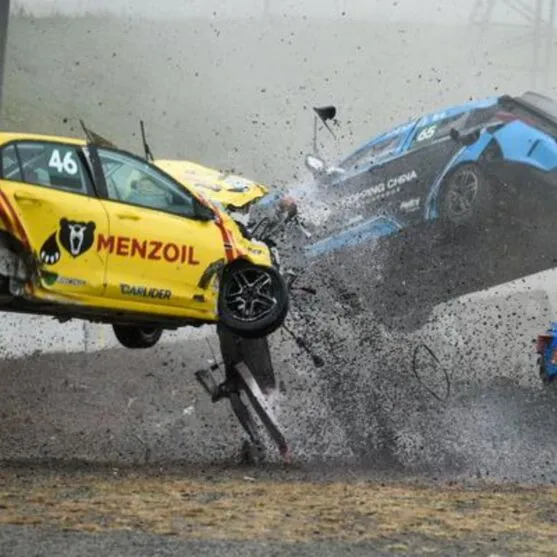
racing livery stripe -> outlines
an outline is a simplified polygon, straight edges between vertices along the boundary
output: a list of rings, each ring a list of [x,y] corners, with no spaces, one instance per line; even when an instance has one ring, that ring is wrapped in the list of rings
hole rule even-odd
[[[13,208],[9,202],[4,192],[0,189],[0,197],[7,207],[9,213],[12,220],[15,224],[15,227],[20,239],[26,248],[30,248],[30,244],[24,229],[18,217]]]
[[[223,221],[218,217],[215,221],[215,223],[221,232],[226,258],[229,263],[235,259],[234,252],[234,247],[232,241],[228,232],[224,225]]]
[[[0,219],[2,222],[7,231],[13,234],[14,233],[14,229],[11,221],[9,217],[5,206],[1,200],[0,198]]]
[[[3,191],[0,189],[0,219],[8,231],[24,244],[25,247],[29,249],[30,247],[26,234],[16,216]],[[24,289],[27,294],[33,296],[34,294],[34,289],[32,281],[30,281],[25,284]],[[15,230],[10,215],[12,215],[13,220],[16,224],[16,228],[21,230]]]
[[[204,203],[212,209],[216,217],[215,222],[221,233],[224,248],[227,261],[230,262],[235,259],[234,250],[234,243],[228,231],[225,227],[224,223],[219,213],[219,210],[213,202],[208,198],[200,192],[198,192],[199,197],[203,200]]]
[[[227,229],[225,229],[229,239],[229,243],[232,249],[234,256],[235,257],[239,257],[245,255],[245,253],[235,242],[233,234]]]

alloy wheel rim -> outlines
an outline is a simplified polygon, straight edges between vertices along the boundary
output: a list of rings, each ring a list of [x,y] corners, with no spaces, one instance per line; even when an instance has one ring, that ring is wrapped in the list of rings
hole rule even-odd
[[[447,195],[447,211],[452,218],[457,218],[469,215],[472,212],[474,203],[477,197],[479,188],[479,181],[476,173],[470,170],[464,170],[455,175]]]
[[[251,269],[239,269],[231,275],[226,285],[224,295],[224,299],[227,310],[237,319],[244,322],[253,322],[259,320],[273,311],[278,303],[273,291],[274,282],[270,274],[263,270],[249,268]]]

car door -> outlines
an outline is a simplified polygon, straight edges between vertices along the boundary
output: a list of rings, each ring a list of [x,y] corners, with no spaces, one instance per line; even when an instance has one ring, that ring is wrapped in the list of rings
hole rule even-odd
[[[381,156],[365,171],[347,181],[346,193],[359,189],[361,193],[354,195],[354,199],[363,201],[361,210],[367,215],[378,214],[387,215],[399,222],[401,227],[423,220],[424,209],[430,189],[454,156],[458,153],[462,146],[450,137],[451,128],[461,129],[470,124],[474,111],[462,109],[434,114],[422,117],[401,142],[396,150]],[[487,109],[480,115],[477,119],[488,119],[491,109]]]
[[[415,177],[411,174],[410,169],[406,170],[403,165],[398,164],[395,169],[393,161],[400,159],[399,152],[408,135],[410,128],[406,127],[382,137],[361,149],[340,164],[345,173],[338,183],[328,188],[330,192],[333,218],[344,226],[358,223],[365,219],[391,214],[391,200],[402,184],[411,183]]]
[[[96,196],[90,166],[80,145],[53,141],[21,140],[4,146],[1,153],[2,171],[0,186],[0,204],[5,228],[14,230],[21,240],[27,242],[40,263],[40,273],[42,288],[68,296],[102,296],[104,289],[106,255],[97,253],[94,248],[97,235],[108,233],[108,217],[100,201]]]
[[[206,270],[217,261],[225,259],[225,249],[221,233],[213,220],[199,220],[195,213],[195,204],[199,203],[187,189],[152,164],[130,154],[112,148],[97,148],[96,152],[100,162],[106,189],[103,202],[109,217],[111,234],[99,236],[97,248],[99,253],[108,255],[107,274],[107,296],[114,299],[147,306],[169,306],[179,308],[194,308],[202,312],[214,311],[213,292],[202,292],[198,285]]]

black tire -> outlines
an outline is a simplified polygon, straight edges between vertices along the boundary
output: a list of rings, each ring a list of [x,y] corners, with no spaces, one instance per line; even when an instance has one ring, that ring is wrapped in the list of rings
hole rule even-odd
[[[244,361],[258,383],[261,389],[265,392],[276,388],[276,379],[267,338],[243,338],[238,336],[221,326],[217,326],[217,330],[223,362],[225,366],[233,366]]]
[[[443,224],[450,226],[457,226],[474,224],[489,215],[492,209],[492,195],[490,183],[477,164],[466,163],[454,170],[443,182],[439,204],[439,213]]]
[[[225,268],[222,275],[218,301],[219,322],[232,332],[246,338],[260,338],[265,337],[277,330],[283,323],[288,312],[289,306],[288,288],[281,274],[273,267],[265,267],[242,261]],[[252,303],[252,310],[254,300],[259,302],[260,307],[265,303],[270,305],[254,315],[246,315],[245,306],[246,301]]]
[[[153,347],[160,340],[163,331],[161,328],[151,327],[143,327],[123,325],[113,325],[113,328],[115,335],[120,343],[125,347],[131,349],[144,349]]]

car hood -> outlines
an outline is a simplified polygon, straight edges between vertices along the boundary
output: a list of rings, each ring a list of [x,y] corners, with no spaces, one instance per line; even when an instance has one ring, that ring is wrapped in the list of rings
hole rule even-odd
[[[215,201],[228,208],[241,208],[264,196],[269,191],[264,186],[246,178],[232,174],[220,172],[189,161],[169,160],[157,160],[153,163],[178,181],[194,187],[211,200]]]

